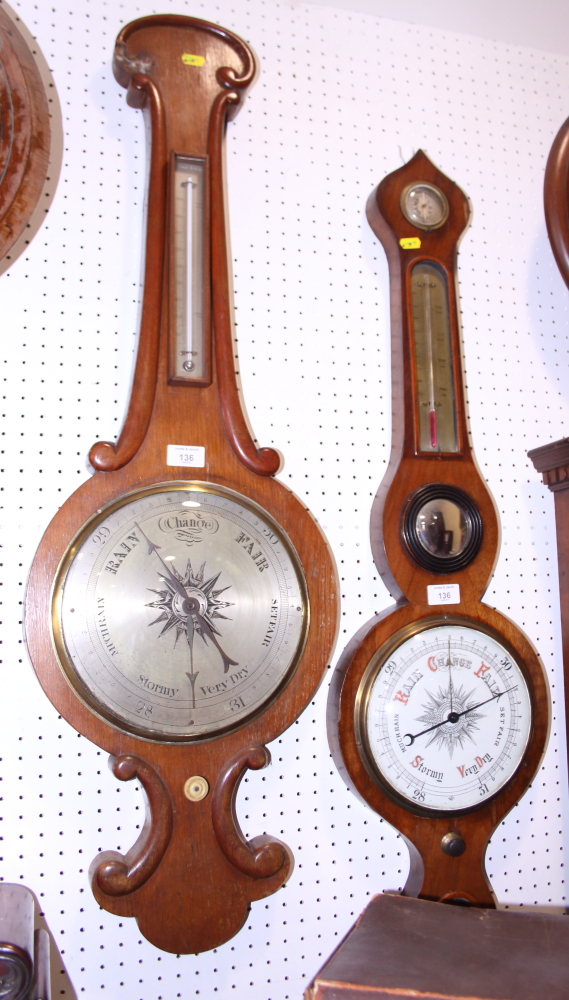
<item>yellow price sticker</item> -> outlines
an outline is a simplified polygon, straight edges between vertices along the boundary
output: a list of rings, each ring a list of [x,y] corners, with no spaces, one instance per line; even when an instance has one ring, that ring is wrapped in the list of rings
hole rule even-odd
[[[205,64],[205,57],[188,53],[184,53],[181,57],[182,61],[185,65],[201,67]]]
[[[402,238],[399,240],[400,246],[404,249],[419,249],[421,246],[421,239],[417,237],[408,237],[406,238]]]

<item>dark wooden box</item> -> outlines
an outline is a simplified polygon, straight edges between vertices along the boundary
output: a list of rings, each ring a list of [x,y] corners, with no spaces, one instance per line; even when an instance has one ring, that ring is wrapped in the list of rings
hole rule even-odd
[[[492,910],[447,905],[391,894],[382,894],[373,898],[344,940],[328,960],[305,992],[305,1000],[400,1000],[407,997],[421,1000],[569,1000],[569,916]]]

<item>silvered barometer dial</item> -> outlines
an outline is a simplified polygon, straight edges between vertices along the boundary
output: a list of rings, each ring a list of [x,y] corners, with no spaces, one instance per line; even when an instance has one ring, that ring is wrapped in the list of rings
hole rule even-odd
[[[384,785],[408,803],[430,810],[457,812],[478,805],[497,793],[516,771],[526,749],[531,726],[531,702],[522,670],[510,652],[492,635],[466,625],[424,625],[389,651],[380,651],[371,664],[364,697],[359,707],[359,722],[369,763]]]
[[[59,658],[69,680],[88,702],[117,727],[154,739],[175,740],[205,737],[239,726],[266,705],[289,677],[303,646],[308,614],[303,574],[289,540],[269,515],[237,493],[209,485],[165,484],[129,495],[97,514],[66,553],[54,592],[54,629]]]

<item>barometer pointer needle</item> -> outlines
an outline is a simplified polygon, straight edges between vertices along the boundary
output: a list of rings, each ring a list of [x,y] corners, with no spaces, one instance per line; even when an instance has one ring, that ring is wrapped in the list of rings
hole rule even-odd
[[[153,552],[155,552],[164,569],[165,572],[169,577],[180,597],[185,601],[188,596],[184,587],[180,580],[175,576],[166,563],[159,554],[158,551],[161,547],[150,541],[136,521],[134,523],[147,542],[149,555]]]
[[[452,665],[452,661],[450,651],[450,638],[448,641],[448,650],[447,665],[449,669],[449,681],[450,703],[450,710],[453,714],[453,689],[451,669]]]
[[[189,613],[186,618],[186,634],[190,655],[190,672],[186,671],[186,675],[190,681],[192,689],[192,707],[195,711],[196,706],[195,693],[195,685],[199,671],[194,672],[193,661],[193,645],[194,633],[195,631],[192,617]]]
[[[185,604],[188,609],[188,617],[191,615],[196,618],[201,629],[202,638],[206,641],[206,635],[217,648],[223,660],[224,666],[224,673],[227,673],[230,665],[238,665],[238,661],[234,661],[225,654],[205,618],[201,615],[197,609],[200,606],[195,598],[186,597]]]
[[[227,673],[230,665],[238,665],[238,661],[234,661],[227,656],[222,649],[208,623],[198,611],[199,605],[195,598],[190,598],[187,593],[181,581],[175,576],[166,563],[158,553],[159,546],[149,540],[136,521],[136,526],[147,542],[149,554],[155,552],[177,592],[183,600],[183,609],[188,619],[192,615],[197,621],[200,627],[202,636],[206,643],[206,635],[216,647],[221,655],[224,666],[224,673]]]
[[[417,738],[436,729],[441,727],[449,722],[456,723],[459,718],[496,699],[511,691],[516,689],[518,685],[514,685],[513,687],[497,694],[488,699],[469,708],[459,713],[451,712],[448,716],[453,715],[452,719],[448,717],[439,723],[424,730],[417,734],[404,734],[404,739],[410,738],[410,743],[406,746],[411,746]]]

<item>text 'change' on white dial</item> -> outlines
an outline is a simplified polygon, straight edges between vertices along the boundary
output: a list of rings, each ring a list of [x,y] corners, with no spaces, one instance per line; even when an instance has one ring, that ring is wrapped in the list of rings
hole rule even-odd
[[[521,762],[529,737],[531,725],[531,707],[528,689],[519,665],[502,644],[486,632],[462,625],[440,625],[423,629],[400,643],[385,662],[371,669],[366,696],[363,701],[362,734],[371,766],[400,797],[423,808],[445,811],[458,811],[474,807],[496,793],[512,776]]]

